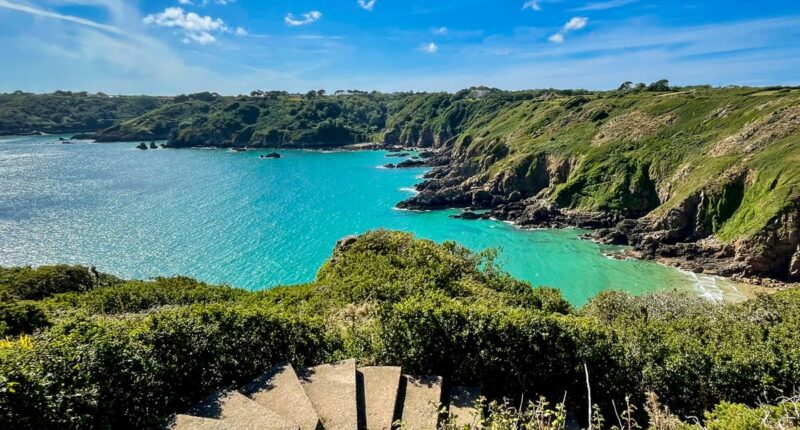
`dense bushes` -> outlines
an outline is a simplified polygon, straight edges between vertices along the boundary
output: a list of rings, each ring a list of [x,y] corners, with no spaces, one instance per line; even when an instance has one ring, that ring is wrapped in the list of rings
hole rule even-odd
[[[40,328],[48,326],[49,322],[45,313],[41,306],[35,302],[21,301],[5,301],[0,298],[0,338],[7,336],[15,336],[26,333],[30,333]]]
[[[790,290],[737,305],[715,305],[694,297],[672,293],[636,297],[614,292],[601,294],[580,310],[573,310],[555,290],[531,287],[496,270],[492,253],[474,254],[454,243],[436,244],[401,233],[379,231],[341,242],[312,284],[255,293],[207,285],[185,278],[103,284],[82,292],[61,293],[35,303],[53,325],[29,337],[0,343],[0,425],[5,428],[156,427],[170,412],[182,410],[216,389],[240,384],[277,362],[290,361],[300,366],[353,355],[363,364],[401,365],[410,373],[443,375],[450,383],[480,386],[488,396],[545,396],[553,404],[567,396],[567,407],[585,417],[585,368],[589,373],[594,401],[608,418],[613,416],[612,401],[640,405],[636,418],[645,423],[645,392],[656,392],[672,413],[681,418],[706,415],[711,429],[765,412],[729,402],[751,405],[795,392],[800,373],[800,292]],[[73,290],[55,282],[42,291]]]
[[[301,366],[323,361],[329,358],[335,346],[328,338],[320,321],[309,317],[300,318],[258,307],[210,305],[186,307],[158,312],[146,317],[117,319],[81,318],[56,326],[27,345],[23,342],[7,345],[0,350],[0,419],[4,428],[157,428],[171,412],[184,409],[217,388],[242,384],[277,362],[291,362]]]
[[[101,285],[106,285],[116,282],[114,278],[107,275],[101,275],[92,268],[77,266],[57,265],[55,266],[42,266],[36,269],[28,267],[12,268],[0,268],[0,296],[5,296],[19,300],[39,300],[59,293],[74,292],[85,292]]]
[[[50,94],[32,94],[19,91],[11,94],[0,94],[0,134],[30,133],[35,131],[51,133],[64,133],[84,131],[95,131],[112,125],[114,121],[138,116],[163,104],[170,99],[148,96],[122,96],[110,97],[103,94],[88,94],[84,92],[57,91]]]

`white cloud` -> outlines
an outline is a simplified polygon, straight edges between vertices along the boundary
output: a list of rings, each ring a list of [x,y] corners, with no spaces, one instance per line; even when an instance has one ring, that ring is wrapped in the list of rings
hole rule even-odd
[[[295,18],[293,14],[289,13],[285,16],[284,20],[287,25],[292,26],[300,26],[310,24],[317,21],[322,18],[322,13],[318,11],[314,10],[306,13],[301,14],[301,18]]]
[[[560,31],[550,36],[548,40],[553,43],[563,43],[566,33],[579,30],[585,28],[588,23],[588,18],[584,17],[573,17],[566,23],[565,23]]]
[[[358,3],[360,7],[368,11],[372,11],[375,5],[376,1],[377,0],[358,0]]]
[[[444,35],[448,34],[448,28],[443,26],[438,28],[433,31],[433,34],[438,35]]]
[[[588,18],[584,17],[573,17],[564,25],[563,30],[568,32],[569,31],[578,30],[582,29],[586,26],[588,22]]]
[[[193,12],[186,13],[181,7],[168,7],[163,12],[154,14],[147,15],[143,20],[144,24],[153,25],[171,28],[179,28],[189,32],[215,31],[228,29],[221,19],[214,19],[209,16],[202,17]]]
[[[435,43],[431,42],[422,46],[422,51],[430,54],[434,54],[439,51],[438,50],[438,45]]]
[[[210,34],[206,32],[201,32],[199,33],[187,33],[185,37],[181,40],[185,43],[188,44],[193,41],[203,45],[209,44],[215,42],[216,38]]]
[[[522,7],[523,10],[530,9],[536,11],[540,11],[541,9],[541,2],[538,0],[529,0],[524,3]]]
[[[190,0],[178,0],[178,3],[181,5],[191,5],[194,3]]]
[[[193,12],[185,12],[181,7],[168,7],[162,12],[145,16],[142,21],[145,25],[154,25],[162,27],[180,29],[183,34],[182,42],[187,43],[195,42],[204,45],[212,43],[216,41],[216,37],[211,33],[215,32],[231,32],[237,35],[242,36],[247,34],[245,29],[238,27],[233,31],[220,19],[215,19],[209,16],[201,16]]]

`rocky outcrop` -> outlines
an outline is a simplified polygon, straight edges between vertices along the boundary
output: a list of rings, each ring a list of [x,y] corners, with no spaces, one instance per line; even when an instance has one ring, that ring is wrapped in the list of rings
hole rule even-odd
[[[743,278],[771,278],[791,281],[800,279],[800,200],[770,221],[768,226],[749,238],[723,242],[714,235],[741,207],[752,172],[733,170],[722,175],[713,185],[699,189],[668,209],[651,212],[653,201],[664,203],[669,199],[670,187],[651,181],[646,172],[637,174],[641,179],[630,187],[648,192],[647,196],[637,197],[632,193],[629,199],[648,200],[650,205],[639,211],[622,212],[613,210],[589,211],[561,207],[553,197],[557,189],[568,182],[580,160],[543,154],[521,158],[507,168],[492,176],[487,174],[483,165],[469,151],[461,151],[447,165],[433,169],[418,187],[419,194],[399,204],[401,208],[423,210],[457,207],[475,209],[489,209],[489,217],[511,221],[520,227],[553,228],[573,227],[595,229],[590,238],[605,243],[631,246],[633,255],[642,258],[659,260],[691,271]],[[648,182],[649,186],[641,185],[642,180]]]

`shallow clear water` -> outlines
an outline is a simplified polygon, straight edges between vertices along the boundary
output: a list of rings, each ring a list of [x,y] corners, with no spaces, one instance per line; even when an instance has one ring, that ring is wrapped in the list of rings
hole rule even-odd
[[[649,262],[611,259],[603,254],[611,248],[578,239],[579,230],[549,230],[523,231],[498,221],[467,221],[447,218],[453,211],[418,213],[396,210],[393,205],[410,194],[424,169],[394,170],[377,168],[395,159],[386,158],[383,152],[336,152],[282,151],[282,159],[259,159],[260,151],[238,153],[222,150],[136,150],[133,143],[107,144],[80,143],[72,145],[58,144],[55,137],[0,137],[0,265],[37,265],[49,263],[81,263],[121,276],[139,278],[183,274],[207,281],[254,289],[311,281],[339,238],[379,228],[402,230],[437,241],[455,240],[476,251],[491,247],[501,247],[500,263],[509,273],[534,284],[558,287],[571,302],[581,304],[604,289],[619,289],[636,293],[665,289],[693,289],[716,296],[719,282],[710,276],[701,278]]]

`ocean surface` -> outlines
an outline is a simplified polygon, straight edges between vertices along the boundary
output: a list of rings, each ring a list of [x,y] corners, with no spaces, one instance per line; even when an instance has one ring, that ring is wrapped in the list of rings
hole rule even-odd
[[[425,169],[384,169],[379,166],[399,160],[379,151],[345,152],[280,151],[282,159],[259,159],[266,151],[235,152],[213,149],[163,149],[142,151],[134,149],[135,143],[98,144],[82,141],[75,144],[61,144],[54,135],[37,137],[0,137],[0,265],[83,264],[126,278],[146,278],[182,274],[213,283],[222,283],[254,290],[312,281],[320,265],[329,257],[338,238],[381,228],[407,231],[435,241],[455,240],[476,251],[492,247],[499,249],[502,268],[531,284],[558,287],[571,302],[580,305],[602,290],[617,289],[637,294],[664,289],[683,289],[717,299],[739,297],[734,285],[726,280],[683,272],[650,262],[614,259],[606,255],[619,249],[579,239],[580,230],[521,230],[500,221],[468,221],[448,218],[454,211],[418,213],[394,209],[396,203],[410,195]]]

